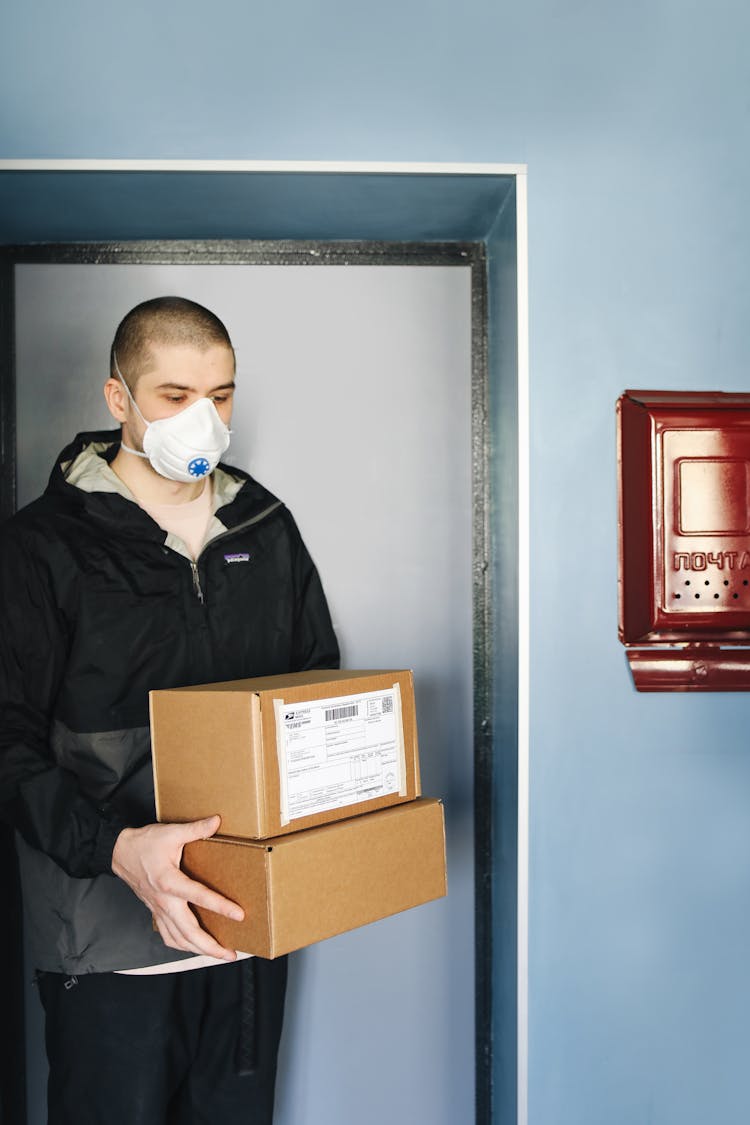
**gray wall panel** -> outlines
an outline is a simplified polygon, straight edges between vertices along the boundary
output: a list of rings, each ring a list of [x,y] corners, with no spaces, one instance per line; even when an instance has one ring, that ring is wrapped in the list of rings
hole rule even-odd
[[[237,349],[239,382],[231,456],[290,504],[324,579],[345,661],[348,666],[410,666],[415,668],[424,792],[445,797],[449,824],[449,899],[324,943],[295,957],[284,1042],[277,1117],[279,1125],[374,1125],[386,1119],[402,1125],[421,1119],[439,1125],[473,1119],[473,895],[472,880],[470,282],[469,267],[78,265],[23,265],[16,268],[19,506],[39,494],[54,457],[75,430],[110,425],[101,395],[111,337],[118,319],[137,301],[165,292],[181,293],[212,307],[226,322]],[[42,1052],[37,1012],[31,995],[30,1125],[44,1121]]]

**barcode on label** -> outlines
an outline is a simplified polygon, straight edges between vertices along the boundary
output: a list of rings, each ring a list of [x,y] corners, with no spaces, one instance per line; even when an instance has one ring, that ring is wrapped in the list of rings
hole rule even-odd
[[[382,700],[382,713],[391,713],[393,710],[393,700],[391,696],[384,696]]]
[[[343,718],[355,717],[358,713],[358,704],[351,704],[325,710],[325,721],[327,722]]]

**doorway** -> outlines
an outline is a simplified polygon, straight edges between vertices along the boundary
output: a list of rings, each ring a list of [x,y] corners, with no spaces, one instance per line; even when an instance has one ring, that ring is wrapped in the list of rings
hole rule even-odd
[[[98,234],[103,228],[126,236],[181,233],[205,227],[207,193],[223,200],[223,224],[211,233],[268,235],[274,242],[253,245],[267,269],[266,252],[279,253],[275,266],[311,263],[366,268],[351,261],[352,244],[275,241],[292,227],[328,237],[362,232],[369,237],[370,266],[453,269],[440,254],[455,255],[472,276],[469,292],[472,351],[465,370],[469,379],[469,521],[471,609],[470,643],[473,660],[474,912],[476,919],[476,1120],[515,1121],[516,1097],[516,858],[518,543],[517,467],[518,279],[518,197],[515,172],[495,168],[464,179],[445,170],[396,176],[364,169],[351,175],[338,170],[324,174],[279,172],[287,189],[276,217],[286,208],[286,220],[273,222],[268,173],[227,177],[217,168],[214,176],[165,175],[155,170],[136,175],[88,170],[82,176],[86,192],[74,188],[74,170],[63,171],[66,202],[77,201],[78,212],[53,206],[60,193],[48,176],[11,184],[0,169],[0,195],[18,201],[16,230],[33,242],[32,227],[43,241],[57,233]],[[63,260],[75,266],[100,262],[166,266],[167,244],[153,241],[58,247]],[[49,262],[51,246],[11,248],[6,254],[5,294],[16,292],[16,272]],[[218,244],[178,243],[183,262],[207,262]],[[240,263],[249,246],[222,241],[223,265]],[[412,231],[433,241],[389,243],[374,240],[387,230],[402,238]],[[434,464],[434,452],[414,442],[410,456],[425,465]],[[307,538],[324,576],[327,563],[315,544],[317,517]],[[168,181],[171,218],[156,204]],[[341,199],[350,198],[356,182],[358,206],[341,207]],[[251,467],[273,488],[275,481],[251,461]],[[5,410],[5,447],[14,436]],[[402,437],[414,439],[417,430],[406,427]],[[299,506],[287,489],[285,497],[296,511]],[[13,390],[3,381],[6,406]],[[471,235],[463,245],[455,236],[458,232]],[[291,192],[297,200],[297,210],[288,207]],[[127,180],[130,205],[120,189]],[[19,475],[19,497],[28,487]],[[464,1105],[454,1119],[467,1119]],[[211,206],[212,222],[222,208]],[[327,478],[337,467],[326,462]],[[237,194],[241,180],[249,190]],[[471,866],[471,844],[465,857]]]

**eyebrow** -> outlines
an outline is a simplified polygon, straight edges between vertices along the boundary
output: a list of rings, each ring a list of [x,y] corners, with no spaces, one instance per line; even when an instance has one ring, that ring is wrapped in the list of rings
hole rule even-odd
[[[192,391],[196,390],[193,386],[180,384],[175,382],[168,382],[158,385],[153,389],[158,390],[167,389],[185,391]],[[235,381],[231,381],[216,386],[211,389],[209,393],[213,393],[220,390],[235,389]]]

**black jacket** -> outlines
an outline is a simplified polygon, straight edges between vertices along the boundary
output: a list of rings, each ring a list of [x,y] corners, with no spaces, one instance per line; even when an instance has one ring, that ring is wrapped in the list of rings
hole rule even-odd
[[[82,433],[61,453],[44,495],[10,520],[0,531],[0,816],[16,827],[28,929],[36,968],[74,973],[142,966],[176,958],[154,933],[147,909],[110,871],[112,847],[123,825],[140,826],[155,819],[148,719],[148,691],[155,689],[338,665],[338,649],[319,578],[289,511],[261,485],[237,469],[221,465],[214,474],[215,517],[197,563],[138,507],[108,465],[118,450],[119,432]]]

